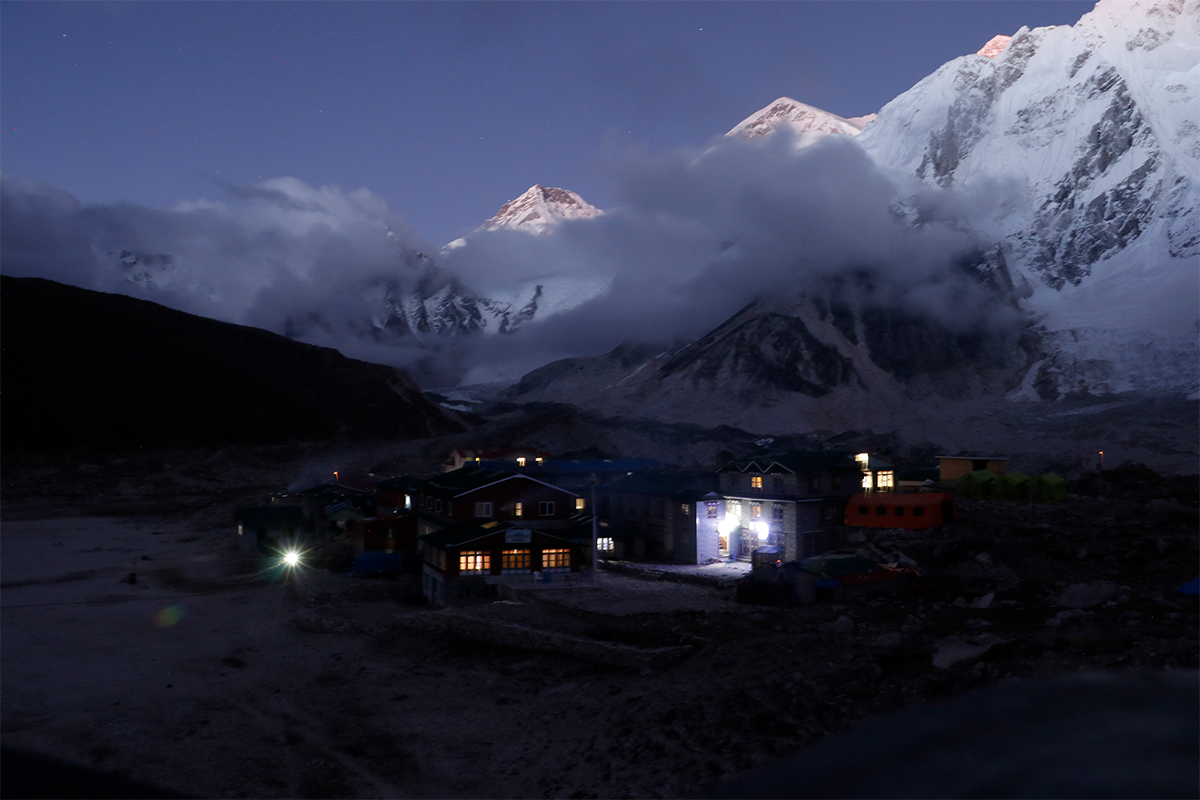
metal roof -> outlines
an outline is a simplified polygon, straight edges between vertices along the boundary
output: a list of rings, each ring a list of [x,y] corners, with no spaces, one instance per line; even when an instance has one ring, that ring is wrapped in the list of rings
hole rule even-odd
[[[938,455],[937,459],[947,458],[952,459],[975,460],[998,461],[1006,461],[1010,459],[1006,457],[967,455]]]
[[[847,451],[767,451],[731,461],[719,471],[725,472],[734,471],[743,472],[752,471],[766,473],[771,472],[773,467],[778,467],[780,471],[796,473],[808,473],[839,469],[861,470],[853,454]]]
[[[537,535],[560,541],[568,545],[577,545],[577,542],[540,529],[531,529],[517,524],[493,520],[485,522],[469,522],[455,525],[419,536],[419,540],[443,550],[457,547],[513,529],[528,530]]]
[[[433,490],[444,490],[452,492],[453,498],[500,482],[517,478],[532,481],[575,498],[575,493],[561,487],[554,486],[529,475],[517,472],[482,468],[472,465],[468,465],[456,470],[447,472],[423,482],[424,486]]]

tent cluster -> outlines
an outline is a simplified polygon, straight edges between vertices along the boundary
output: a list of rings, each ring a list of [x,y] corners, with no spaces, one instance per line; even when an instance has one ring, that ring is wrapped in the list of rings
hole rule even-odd
[[[958,496],[977,499],[1010,500],[1014,501],[1031,500],[1039,502],[1063,501],[1067,499],[1067,480],[1054,473],[1047,473],[1035,478],[1018,471],[998,475],[991,470],[984,469],[971,472],[956,480],[955,487]]]

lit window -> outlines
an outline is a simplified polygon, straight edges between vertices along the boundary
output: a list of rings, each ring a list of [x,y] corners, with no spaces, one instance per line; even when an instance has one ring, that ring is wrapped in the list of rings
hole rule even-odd
[[[882,471],[877,474],[877,488],[892,488],[894,485],[894,473],[891,471]]]
[[[512,549],[512,550],[502,550],[502,574],[530,572],[531,550]]]
[[[685,515],[685,516],[689,514],[690,510],[690,505],[687,503],[681,503],[681,514]]]
[[[872,476],[871,473],[865,473],[862,478],[862,488],[867,491],[871,490],[873,486]]]
[[[782,522],[784,518],[784,506],[780,504],[776,504],[772,509],[772,516],[775,521]]]
[[[541,457],[536,457],[535,460],[536,462],[539,466],[543,464],[543,458]]]
[[[759,519],[762,515],[762,506],[757,503],[751,505],[751,515],[752,519]]]
[[[515,517],[523,517],[523,503],[519,501],[514,503],[514,509],[513,513]]]
[[[578,511],[584,510],[585,506],[585,502],[584,498],[577,498],[575,501],[575,509]]]
[[[553,516],[555,513],[555,501],[541,501],[539,504],[539,516]]]
[[[602,552],[611,552],[614,548],[613,538],[609,537],[598,537],[597,542],[597,549]]]
[[[565,572],[570,570],[570,551],[566,548],[548,549],[542,551],[542,572]]]
[[[715,502],[706,502],[706,518],[711,519],[716,519],[718,516],[718,504]]]
[[[757,490],[761,490],[763,487],[763,480],[761,476],[751,476],[751,488]]]
[[[527,461],[526,457],[518,457],[516,460],[519,467],[525,467]]]
[[[490,553],[483,551],[465,551],[460,554],[460,562],[459,569],[460,573],[469,574],[481,574],[490,570]]]
[[[493,504],[490,502],[475,502],[475,517],[491,517],[493,513]]]

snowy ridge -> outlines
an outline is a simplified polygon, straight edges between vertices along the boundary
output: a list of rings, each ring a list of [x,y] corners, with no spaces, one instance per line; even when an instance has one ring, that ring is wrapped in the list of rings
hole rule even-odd
[[[797,134],[840,134],[854,136],[861,132],[864,127],[875,118],[874,114],[847,119],[787,97],[781,97],[748,117],[729,131],[726,135],[748,139],[762,137],[785,125]]]
[[[1193,392],[1196,384],[1197,258],[1200,253],[1200,197],[1194,180],[1200,173],[1200,1],[1103,0],[1075,25],[1019,30],[1001,51],[965,56],[948,63],[886,106],[857,142],[883,167],[928,184],[962,190],[967,197],[996,198],[989,208],[974,211],[970,223],[985,239],[1002,243],[1009,265],[1027,278],[1034,292],[1024,304],[1049,332],[1039,374],[1057,363],[1056,391],[1042,391],[1043,397],[1072,393],[1178,389]],[[1158,359],[1127,359],[1113,347],[1156,340],[1171,353],[1193,353],[1182,370]]]
[[[1012,36],[1002,35],[997,35],[987,42],[976,54],[982,56],[989,58],[994,58],[1000,54],[1007,46],[1011,40]]]

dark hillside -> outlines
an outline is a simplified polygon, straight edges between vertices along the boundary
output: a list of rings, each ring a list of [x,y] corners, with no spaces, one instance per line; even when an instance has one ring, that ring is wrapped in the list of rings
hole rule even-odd
[[[263,330],[206,319],[133,298],[85,290],[41,279],[4,277],[0,279],[0,337],[3,396],[3,447],[45,451],[192,444],[261,444],[325,439],[334,436],[416,438],[462,431],[463,425],[423,397],[413,382],[399,369],[352,360],[331,349],[299,343]]]

